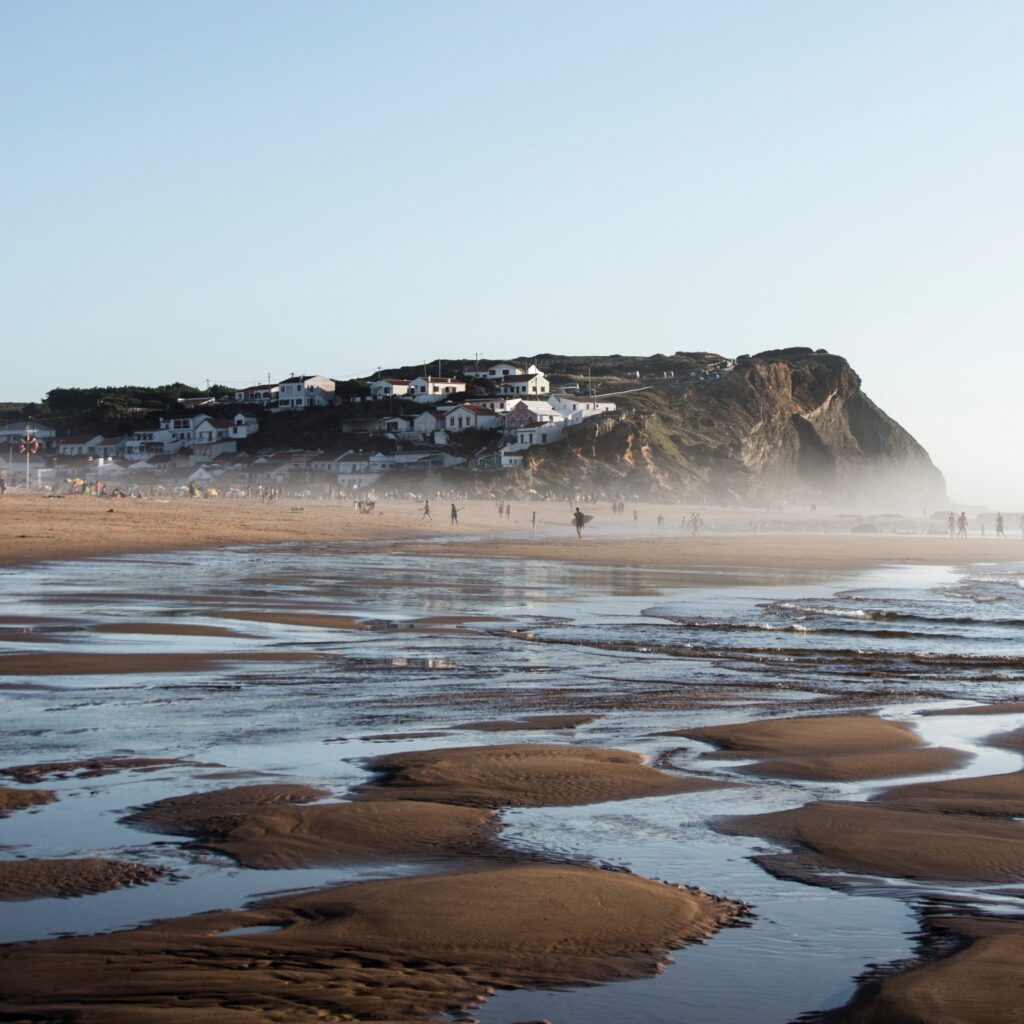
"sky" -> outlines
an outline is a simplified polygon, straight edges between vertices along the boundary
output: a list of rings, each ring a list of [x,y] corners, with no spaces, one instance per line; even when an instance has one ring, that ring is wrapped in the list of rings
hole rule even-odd
[[[0,338],[5,356],[0,401],[38,400],[52,387],[184,382],[241,384],[303,372],[348,379],[388,366],[444,357],[713,351],[728,356],[800,344],[844,355],[862,377],[866,392],[926,445],[958,500],[1024,510],[1024,459],[1021,454],[1024,233],[1024,3],[990,0],[827,0],[754,2],[351,0],[0,1]]]

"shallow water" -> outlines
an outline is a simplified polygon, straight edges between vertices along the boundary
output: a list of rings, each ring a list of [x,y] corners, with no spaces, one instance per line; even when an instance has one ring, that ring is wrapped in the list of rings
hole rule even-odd
[[[76,899],[0,905],[0,939],[9,941],[122,927],[161,917],[232,906],[271,892],[451,867],[429,862],[378,862],[308,870],[254,871],[118,822],[129,808],[181,792],[272,780],[322,784],[339,795],[368,778],[362,759],[395,750],[519,741],[570,742],[638,750],[681,770],[736,779],[734,763],[701,760],[705,745],[656,735],[665,730],[809,710],[823,712],[860,697],[892,717],[913,721],[929,743],[964,748],[972,759],[944,777],[1018,770],[1020,755],[985,746],[984,737],[1024,724],[1024,715],[921,717],[915,712],[935,704],[1019,698],[1024,690],[1024,576],[1017,567],[976,567],[966,570],[892,568],[837,578],[785,572],[622,569],[477,559],[364,554],[357,546],[284,546],[45,565],[0,573],[0,654],[206,652],[225,660],[187,672],[0,676],[5,711],[0,763],[13,764],[127,753],[205,762],[40,783],[58,791],[59,801],[0,820],[3,856],[113,855],[167,865],[176,876],[151,885]],[[681,951],[659,977],[567,992],[500,992],[474,1012],[486,1024],[545,1018],[564,1024],[632,1020],[769,1024],[844,1002],[864,967],[910,955],[922,901],[949,893],[1014,908],[1021,902],[1012,894],[854,878],[843,892],[774,879],[748,859],[772,844],[714,833],[708,823],[717,815],[792,807],[816,798],[866,799],[882,784],[795,783],[740,776],[746,788],[582,807],[507,811],[505,839],[524,850],[609,864],[751,902],[755,919]],[[449,729],[463,722],[562,712],[603,715],[575,731],[479,732]],[[369,620],[373,629],[360,631],[229,618],[249,612],[346,616]],[[112,622],[228,627],[237,637],[96,632]],[[295,650],[317,654],[315,662],[232,661],[237,655]],[[443,736],[379,741],[375,735],[412,731],[448,732]],[[459,620],[438,632],[424,631],[418,620],[441,615]],[[482,613],[499,621],[461,622]]]

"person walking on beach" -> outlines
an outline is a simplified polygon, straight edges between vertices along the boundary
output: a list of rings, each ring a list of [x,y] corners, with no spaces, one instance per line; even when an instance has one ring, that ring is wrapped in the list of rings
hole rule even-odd
[[[957,538],[967,538],[968,520],[965,512],[961,512],[957,520]]]
[[[535,510],[531,513],[531,527],[533,532],[536,533],[536,520],[537,514]]]
[[[1005,528],[1005,524],[1004,519],[1001,513],[997,513],[995,522],[996,534],[997,539],[1001,538],[1006,539]]]
[[[451,525],[458,525],[458,514],[459,510],[453,502],[451,505],[450,513]]]
[[[422,511],[421,519],[432,519],[429,501],[429,499],[425,499]]]
[[[499,519],[503,517],[505,509],[505,505],[503,500],[499,502],[498,509],[498,515]]]
[[[582,538],[582,530],[591,517],[584,514],[577,505],[572,518],[572,521],[575,527],[578,537]]]
[[[956,515],[951,511],[948,516],[947,523],[950,539],[956,538],[955,537],[957,525]]]
[[[506,521],[510,520],[511,511],[511,507],[510,503],[506,505],[505,509]]]

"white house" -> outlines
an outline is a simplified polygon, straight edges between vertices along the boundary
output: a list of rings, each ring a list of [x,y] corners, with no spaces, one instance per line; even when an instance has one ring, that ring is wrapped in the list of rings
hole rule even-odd
[[[414,433],[414,417],[393,416],[380,418],[371,429],[371,433],[399,436]]]
[[[241,404],[254,404],[269,407],[277,403],[279,394],[279,386],[275,384],[258,384],[238,390],[234,393],[234,402]]]
[[[598,397],[579,395],[554,394],[548,400],[549,404],[555,411],[568,418],[571,422],[578,423],[585,419],[605,413],[614,412],[617,408],[614,402],[601,401]]]
[[[527,397],[547,396],[550,392],[550,384],[546,375],[532,366],[526,374],[512,375],[502,378],[499,387],[501,395],[511,395]]]
[[[193,448],[193,456],[202,459],[212,458],[223,453],[233,453],[237,450],[236,440],[254,435],[258,430],[258,420],[253,416],[240,414],[233,419],[223,419],[203,414],[181,417],[160,417],[158,427],[137,431],[123,439],[123,452],[127,458],[136,459],[155,454],[175,454],[186,448]]]
[[[410,380],[395,378],[383,378],[373,381],[369,386],[370,395],[375,399],[404,396],[408,394],[412,384]]]
[[[379,472],[371,469],[370,460],[375,453],[365,451],[351,450],[336,459],[338,483],[341,488],[348,490],[362,489],[371,486],[379,477]]]
[[[410,382],[409,394],[415,401],[423,403],[432,403],[453,395],[466,392],[466,383],[449,377],[442,377],[420,376]]]
[[[234,417],[229,432],[230,437],[236,439],[244,439],[258,433],[259,427],[259,421],[254,415],[239,413]]]
[[[77,456],[97,457],[98,449],[105,443],[105,438],[101,435],[79,435],[66,438],[58,443],[58,454],[66,457]]]
[[[550,444],[560,440],[569,424],[565,419],[550,423],[542,423],[519,429],[513,434],[514,440],[502,451],[521,451],[533,446]]]
[[[318,375],[298,375],[281,381],[278,386],[277,411],[291,411],[332,404],[336,386],[334,380]]]
[[[524,367],[506,362],[493,364],[482,370],[464,370],[464,376],[493,380],[499,380],[511,376],[524,375],[527,371]]]
[[[413,430],[425,437],[429,437],[437,430],[444,429],[444,413],[438,410],[432,409],[428,409],[414,417],[413,422]]]
[[[453,407],[444,413],[444,429],[449,433],[455,433],[470,429],[497,429],[501,426],[503,417],[499,414],[488,408],[471,403],[465,403]]]
[[[54,428],[35,421],[23,421],[9,422],[0,426],[0,444],[7,445],[16,445],[21,438],[27,435],[35,437],[42,449],[48,449],[54,447],[57,432]]]

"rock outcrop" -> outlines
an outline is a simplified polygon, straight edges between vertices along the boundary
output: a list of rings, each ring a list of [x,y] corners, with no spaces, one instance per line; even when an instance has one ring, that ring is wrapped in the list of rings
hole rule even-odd
[[[538,482],[641,493],[668,492],[720,501],[827,501],[855,507],[918,508],[945,500],[945,480],[920,444],[862,392],[860,378],[843,358],[819,350],[787,349],[738,358],[734,368],[716,379],[684,385],[677,380],[658,381],[649,389],[621,396],[619,413],[574,427],[560,444],[531,450],[528,465]]]

